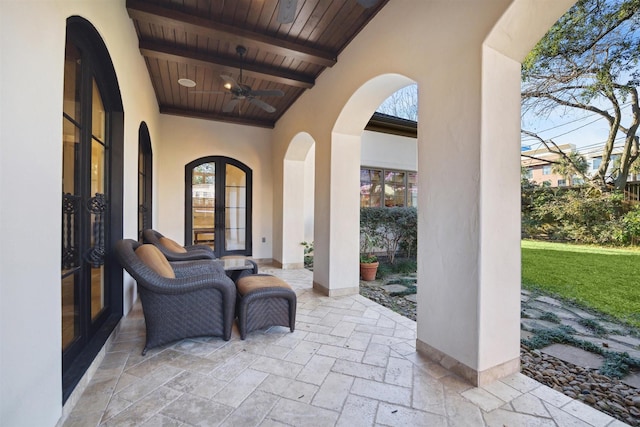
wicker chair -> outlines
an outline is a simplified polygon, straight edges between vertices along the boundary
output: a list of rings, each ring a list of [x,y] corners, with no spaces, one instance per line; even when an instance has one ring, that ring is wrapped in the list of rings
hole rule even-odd
[[[146,344],[142,354],[144,355],[148,349],[189,337],[206,336],[222,336],[224,340],[230,340],[234,314],[234,307],[236,300],[236,289],[232,280],[228,278],[220,264],[206,260],[170,264],[155,246],[147,244],[143,245],[134,240],[125,239],[116,242],[115,251],[121,264],[137,283],[146,325]]]
[[[153,244],[164,254],[168,261],[186,261],[206,259],[215,259],[216,257],[211,247],[204,245],[192,245],[182,246],[153,229],[147,229],[143,231],[143,239],[144,243]]]

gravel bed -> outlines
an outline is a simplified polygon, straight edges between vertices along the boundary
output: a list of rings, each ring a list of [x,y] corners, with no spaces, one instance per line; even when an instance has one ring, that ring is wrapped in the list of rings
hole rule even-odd
[[[595,370],[584,368],[565,362],[536,350],[529,350],[526,346],[521,346],[521,373],[570,397],[576,399],[634,427],[640,426],[640,390],[629,386],[617,379],[598,374]],[[416,320],[416,304],[407,300],[402,296],[391,296],[386,292],[375,282],[368,282],[360,281],[360,294],[365,297],[394,311],[412,320]]]

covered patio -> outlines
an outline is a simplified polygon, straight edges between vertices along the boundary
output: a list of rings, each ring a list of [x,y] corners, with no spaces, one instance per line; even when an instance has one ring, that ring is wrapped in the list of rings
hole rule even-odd
[[[194,422],[180,417],[190,412],[177,406],[190,397],[222,412],[212,418],[234,423],[248,405],[257,412],[247,424],[297,423],[296,414],[321,413],[329,425],[353,414],[379,424],[428,419],[502,424],[501,417],[534,411],[540,424],[582,410],[519,375],[520,303],[520,61],[574,0],[388,0],[337,55],[337,62],[319,74],[312,89],[286,95],[294,101],[275,122],[266,127],[219,121],[220,116],[186,117],[166,108],[156,94],[155,72],[141,52],[141,41],[127,6],[180,5],[212,5],[207,1],[4,0],[0,7],[0,200],[0,425],[55,426],[72,409],[69,425],[84,414],[97,423],[142,412],[142,419],[172,415],[167,423]],[[251,203],[245,254],[285,269],[273,271],[291,281],[299,293],[299,323],[295,335],[275,329],[244,342],[188,341],[140,359],[143,330],[135,282],[116,262],[111,249],[117,240],[139,236],[141,207],[146,209],[151,227],[185,244],[190,244],[187,164],[216,157],[252,172]],[[418,190],[418,322],[414,324],[358,296],[359,178],[362,132],[378,105],[396,90],[413,83],[418,84],[419,110],[417,146]],[[293,269],[303,263],[304,204],[298,196],[310,150],[314,152],[313,190],[314,274]],[[75,166],[82,166],[82,248],[64,247],[59,238],[72,227],[62,220],[64,196],[76,190]],[[76,291],[63,295],[60,285],[77,272],[82,270]],[[183,38],[192,23],[180,19],[171,33]],[[76,93],[83,93],[82,124],[76,118]],[[78,330],[63,341],[63,320]],[[93,115],[93,93],[104,95]],[[83,63],[85,78],[69,77]],[[184,88],[167,92],[192,100]],[[98,306],[93,312],[93,268]],[[148,195],[153,205],[142,206],[140,193]],[[86,262],[86,256],[103,254],[100,262]],[[93,117],[104,119],[93,136]],[[179,68],[166,81],[177,86]],[[145,147],[149,168],[139,165]],[[81,262],[64,264],[69,253]],[[92,77],[105,85],[94,90]],[[82,92],[69,83],[82,82]],[[100,180],[89,174],[101,170]]]
[[[294,288],[298,296],[298,316],[294,334],[282,326],[251,332],[245,341],[241,341],[236,327],[229,343],[219,338],[188,339],[150,351],[145,358],[139,354],[144,345],[144,321],[139,303],[124,319],[102,355],[103,359],[83,392],[71,397],[77,401],[62,426],[181,425],[270,426],[286,425],[305,426],[454,426],[615,426],[623,424],[610,417],[520,374],[514,374],[477,389],[461,378],[415,351],[416,323],[359,295],[327,298],[312,290],[312,273],[306,270],[283,270],[263,266],[262,271],[280,276]]]

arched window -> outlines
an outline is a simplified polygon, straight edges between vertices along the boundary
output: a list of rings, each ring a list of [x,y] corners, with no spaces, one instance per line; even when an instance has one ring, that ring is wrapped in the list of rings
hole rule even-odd
[[[252,170],[244,164],[231,158],[219,156],[212,156],[195,160],[185,166],[185,244],[206,244],[211,245],[218,257],[226,255],[243,255],[250,256],[252,252],[251,216],[252,200]]]
[[[62,148],[63,154],[62,177],[62,255],[61,264],[63,395],[65,402],[122,315],[122,270],[110,255],[114,242],[122,237],[122,183],[123,111],[120,93],[114,69],[104,43],[93,26],[83,18],[73,16],[67,20],[64,71],[63,120]]]

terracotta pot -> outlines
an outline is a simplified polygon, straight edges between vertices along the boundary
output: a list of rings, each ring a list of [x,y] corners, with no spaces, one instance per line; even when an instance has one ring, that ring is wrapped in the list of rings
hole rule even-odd
[[[379,262],[372,263],[360,263],[360,273],[362,280],[367,281],[371,281],[375,280],[377,269],[379,265]]]

